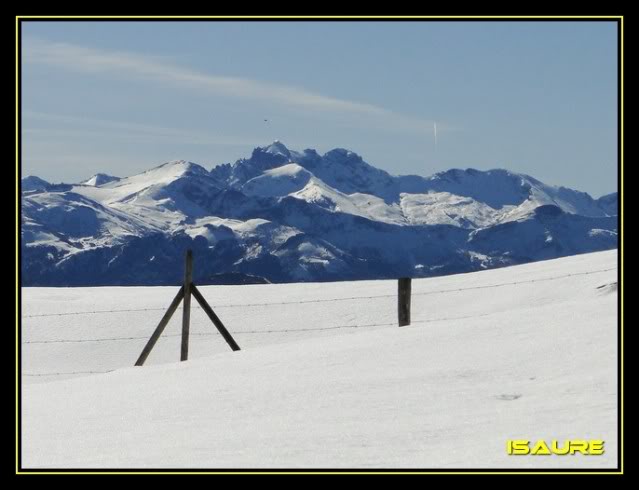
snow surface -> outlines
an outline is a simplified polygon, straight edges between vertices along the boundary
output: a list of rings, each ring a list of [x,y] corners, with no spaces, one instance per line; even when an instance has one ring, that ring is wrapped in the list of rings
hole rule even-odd
[[[446,468],[615,467],[617,458],[617,251],[607,251],[494,270],[413,281],[412,326],[396,327],[396,281],[383,281],[204,287],[200,288],[243,349],[232,353],[199,309],[193,309],[189,362],[178,363],[181,310],[177,311],[144,367],[131,367],[177,289],[173,287],[23,288],[22,373],[22,460],[24,468],[153,468]],[[506,439],[575,439],[604,439],[604,456],[506,456]],[[60,316],[33,316],[54,313],[151,308],[159,310]],[[377,296],[388,297],[266,306],[259,304]],[[111,373],[40,376],[46,373],[107,371]],[[71,340],[140,337],[84,343]]]

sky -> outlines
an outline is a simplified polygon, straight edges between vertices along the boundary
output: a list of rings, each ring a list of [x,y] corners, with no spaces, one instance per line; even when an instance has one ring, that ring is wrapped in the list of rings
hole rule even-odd
[[[179,158],[210,167],[250,156],[252,149],[278,139],[294,151],[312,147],[321,153],[343,147],[360,154],[368,163],[394,174],[429,175],[452,168],[505,169],[528,174],[549,184],[566,186],[600,196],[617,190],[617,25],[613,22],[447,22],[425,21],[395,22],[267,22],[263,21],[135,22],[48,22],[23,21],[21,45],[22,176],[36,175],[51,182],[79,182],[98,172],[124,177]]]

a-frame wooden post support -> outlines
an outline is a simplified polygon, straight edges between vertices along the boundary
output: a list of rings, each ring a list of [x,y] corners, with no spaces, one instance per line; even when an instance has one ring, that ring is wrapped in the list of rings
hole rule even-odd
[[[188,348],[189,336],[191,295],[193,295],[233,351],[239,351],[240,348],[222,322],[218,317],[192,281],[193,263],[193,256],[191,250],[187,250],[185,264],[185,270],[184,283],[178,292],[142,351],[134,366],[142,366],[148,357],[159,338],[182,300],[184,299],[181,346],[181,361],[186,361],[188,358]]]

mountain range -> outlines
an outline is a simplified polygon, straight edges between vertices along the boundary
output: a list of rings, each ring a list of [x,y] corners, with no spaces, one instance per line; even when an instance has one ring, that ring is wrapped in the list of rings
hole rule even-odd
[[[52,184],[32,175],[21,180],[21,266],[23,286],[169,285],[181,283],[184,251],[191,247],[195,258],[194,281],[205,284],[317,281],[431,276],[472,271],[613,248],[617,246],[618,203],[617,192],[595,199],[586,193],[542,183],[533,177],[504,170],[453,169],[427,177],[414,175],[394,176],[365,162],[358,154],[338,147],[322,155],[310,148],[297,153],[278,141],[253,149],[252,156],[209,169],[183,160],[169,162],[125,179],[100,173],[78,184]]]

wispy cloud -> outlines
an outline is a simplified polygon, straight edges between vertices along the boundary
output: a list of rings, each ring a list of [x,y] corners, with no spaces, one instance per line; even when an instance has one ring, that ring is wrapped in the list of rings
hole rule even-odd
[[[81,134],[102,137],[107,133],[111,137],[115,136],[130,139],[146,138],[155,142],[166,141],[172,144],[184,144],[218,146],[245,146],[254,144],[257,138],[251,139],[226,136],[199,131],[174,128],[152,125],[59,114],[55,114],[26,110],[23,114],[23,132],[27,134],[35,134],[47,136],[60,135],[75,136]],[[44,124],[46,127],[35,127],[35,123]],[[49,124],[54,124],[53,128]]]
[[[169,62],[164,59],[127,52],[110,51],[36,38],[27,38],[23,43],[23,61],[27,63],[46,64],[77,72],[92,73],[107,73],[130,79],[139,79],[155,83],[165,83],[184,88],[222,96],[249,99],[279,104],[294,109],[301,109],[308,112],[355,116],[362,120],[370,119],[377,120],[377,125],[383,120],[386,127],[404,130],[432,132],[433,121],[400,114],[374,104],[352,101],[320,94],[298,87],[244,78],[223,76],[205,73]],[[438,121],[439,129],[446,129],[446,126]]]

